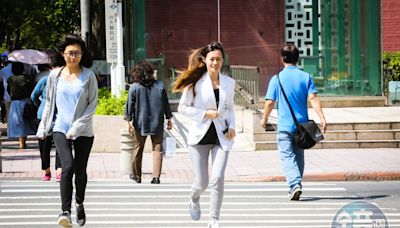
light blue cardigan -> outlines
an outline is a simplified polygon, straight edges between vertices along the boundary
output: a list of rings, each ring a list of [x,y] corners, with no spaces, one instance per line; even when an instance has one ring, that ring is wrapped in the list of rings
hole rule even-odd
[[[82,75],[84,84],[82,88],[82,91],[77,103],[72,120],[72,124],[70,130],[66,133],[71,135],[73,140],[81,136],[91,137],[94,136],[93,125],[93,116],[95,113],[98,101],[98,85],[96,77],[93,71],[82,66]],[[54,125],[54,121],[56,110],[56,92],[59,76],[62,68],[58,68],[51,71],[48,80],[46,88],[46,102],[43,110],[42,119],[39,125],[36,136],[41,138],[52,134],[52,129]]]

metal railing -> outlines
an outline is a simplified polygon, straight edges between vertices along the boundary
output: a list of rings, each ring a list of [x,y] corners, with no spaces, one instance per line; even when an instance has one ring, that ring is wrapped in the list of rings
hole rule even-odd
[[[235,97],[235,104],[240,106],[254,110],[258,110],[259,88],[259,68],[255,66],[231,65],[230,68],[232,78],[235,79],[236,83],[235,92],[236,90]]]
[[[258,90],[259,86],[259,68],[254,66],[233,65],[229,66],[224,66],[221,70],[224,74],[231,75],[236,82],[235,91],[235,104],[246,108],[258,111],[258,100],[259,94]],[[173,83],[176,79],[178,73],[175,68],[169,68],[169,81]],[[179,99],[180,94],[172,94],[169,90],[169,99]],[[170,83],[169,87],[172,85]]]

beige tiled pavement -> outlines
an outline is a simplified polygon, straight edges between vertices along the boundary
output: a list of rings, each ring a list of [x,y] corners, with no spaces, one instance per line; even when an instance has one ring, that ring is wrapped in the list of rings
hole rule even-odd
[[[340,180],[400,180],[400,148],[374,148],[372,149],[320,149],[306,150],[305,157],[305,180],[313,181]],[[281,170],[278,151],[253,151],[245,150],[247,141],[239,135],[235,148],[230,154],[226,172],[226,181],[284,181]],[[0,179],[40,179],[41,173],[39,152],[35,141],[32,137],[28,145],[28,149],[23,150],[17,149],[17,141],[2,142]],[[324,109],[329,122],[376,122],[385,121],[400,122],[400,107],[384,107],[380,108],[360,108]],[[120,172],[120,153],[92,153],[89,160],[88,173],[90,180],[101,180],[106,179],[119,180],[128,179],[127,175]],[[184,147],[174,157],[164,158],[161,182],[192,182],[191,162],[190,158]],[[145,153],[143,160],[143,181],[150,181],[152,165],[151,153]],[[50,165],[54,165],[54,152],[52,152],[52,161]]]

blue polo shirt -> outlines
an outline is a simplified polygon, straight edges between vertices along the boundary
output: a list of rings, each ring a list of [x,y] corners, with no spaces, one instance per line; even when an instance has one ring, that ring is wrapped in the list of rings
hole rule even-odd
[[[317,92],[313,79],[311,75],[299,69],[295,66],[286,66],[279,74],[280,81],[298,122],[301,123],[308,121],[307,101],[308,95]],[[277,74],[271,78],[265,98],[267,100],[272,100],[277,103],[278,117],[278,126],[277,131],[294,132],[296,127],[288,105],[280,89]]]

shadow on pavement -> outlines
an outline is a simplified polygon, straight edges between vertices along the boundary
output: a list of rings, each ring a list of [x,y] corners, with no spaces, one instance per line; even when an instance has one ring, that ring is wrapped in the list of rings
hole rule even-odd
[[[371,200],[375,199],[388,197],[390,195],[374,195],[370,196],[365,196],[367,197],[359,196],[352,196],[344,197],[340,196],[336,197],[328,196],[330,197],[301,197],[301,201],[312,201],[325,200],[329,199],[330,200]]]

